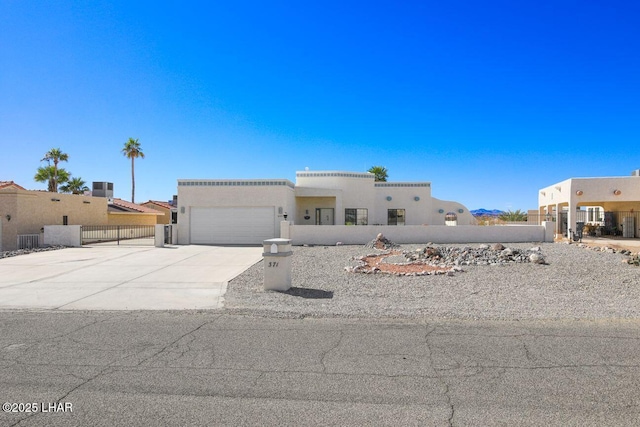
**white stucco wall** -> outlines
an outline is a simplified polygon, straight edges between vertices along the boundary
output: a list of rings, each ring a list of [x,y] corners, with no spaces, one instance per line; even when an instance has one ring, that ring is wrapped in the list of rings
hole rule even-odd
[[[540,206],[554,205],[564,203],[569,203],[575,206],[586,206],[603,205],[607,203],[623,203],[632,204],[640,202],[640,177],[633,177],[586,178],[572,178],[541,189],[538,196]],[[617,189],[621,194],[614,193]]]
[[[370,218],[370,224],[382,224],[386,225],[388,221],[388,209],[405,209],[405,225],[423,225],[430,224],[430,208],[432,204],[430,183],[399,183],[375,183],[375,189],[376,207],[375,214],[375,218]]]
[[[275,207],[276,217],[274,221],[274,230],[278,230],[279,223],[284,217],[278,213],[279,208],[291,215],[295,213],[295,198],[293,185],[290,181],[281,179],[266,180],[219,180],[179,179],[178,184],[178,244],[190,244],[190,213],[192,208],[197,207]]]
[[[44,225],[44,246],[52,246],[59,245],[73,247],[81,247],[81,225]]]
[[[281,237],[291,239],[294,245],[310,244],[321,245],[334,245],[338,242],[345,244],[366,244],[376,237],[378,233],[382,233],[385,237],[398,244],[455,243],[492,243],[496,242],[507,243],[530,242],[553,242],[553,224],[546,221],[543,225],[501,226],[460,226],[454,227],[440,226],[311,226],[281,225]]]
[[[467,207],[460,203],[452,201],[448,201],[432,198],[432,207],[430,210],[430,217],[429,224],[436,225],[445,225],[445,217],[447,213],[452,212],[457,215],[457,226],[466,225],[475,225],[475,219]]]

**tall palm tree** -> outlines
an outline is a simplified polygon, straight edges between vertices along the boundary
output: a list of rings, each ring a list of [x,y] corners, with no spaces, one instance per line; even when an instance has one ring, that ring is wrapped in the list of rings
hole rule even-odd
[[[35,176],[34,175],[34,180],[38,182],[46,182],[48,186],[48,192],[57,192],[57,185],[60,183],[64,183],[68,181],[70,177],[70,173],[63,168],[58,169],[51,165],[39,167]]]
[[[85,181],[79,177],[69,179],[67,183],[61,186],[60,185],[60,190],[65,193],[81,194],[85,191],[87,191],[90,189],[85,185]]]
[[[144,154],[142,151],[140,144],[137,139],[130,138],[125,144],[122,150],[123,155],[131,159],[131,165],[132,187],[132,195],[131,202],[135,203],[134,199],[135,195],[135,182],[134,165],[134,161],[136,158],[140,158],[144,159]]]
[[[388,172],[386,168],[382,166],[373,166],[367,171],[375,175],[375,181],[378,182],[386,182],[388,177]]]
[[[69,155],[62,152],[60,148],[52,148],[46,153],[44,158],[40,161],[46,161],[50,164],[53,160],[53,172],[51,177],[52,183],[50,187],[49,191],[56,192],[58,191],[58,184],[63,181],[59,179],[58,168],[58,163],[62,161],[68,161]]]

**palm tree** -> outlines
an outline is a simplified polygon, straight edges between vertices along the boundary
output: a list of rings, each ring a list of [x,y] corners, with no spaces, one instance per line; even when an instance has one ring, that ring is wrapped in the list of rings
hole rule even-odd
[[[367,171],[375,175],[375,181],[378,182],[386,182],[388,177],[388,172],[386,168],[382,166],[373,166]]]
[[[53,168],[52,173],[50,178],[52,183],[50,186],[49,191],[56,192],[58,191],[58,184],[64,181],[59,178],[58,167],[58,163],[62,161],[68,161],[69,155],[62,152],[60,148],[52,148],[46,153],[44,158],[40,161],[46,161],[50,164],[53,160]]]
[[[509,210],[500,214],[498,218],[503,221],[510,222],[522,222],[527,221],[527,213],[524,212],[519,209],[515,211],[513,211]]]
[[[65,193],[81,194],[85,191],[87,191],[90,189],[85,185],[85,181],[79,177],[75,177],[77,178],[72,178],[68,180],[68,182],[60,187],[60,190]]]
[[[64,183],[68,181],[70,177],[70,173],[62,168],[58,169],[52,165],[47,165],[49,166],[39,167],[35,176],[34,175],[34,180],[38,182],[46,182],[48,186],[48,192],[57,192],[57,185],[60,183]]]
[[[142,151],[140,144],[137,139],[130,138],[125,144],[122,150],[123,155],[131,159],[131,165],[132,187],[132,195],[131,202],[135,203],[134,199],[135,195],[135,185],[134,164],[134,160],[139,157],[144,159],[144,154]]]

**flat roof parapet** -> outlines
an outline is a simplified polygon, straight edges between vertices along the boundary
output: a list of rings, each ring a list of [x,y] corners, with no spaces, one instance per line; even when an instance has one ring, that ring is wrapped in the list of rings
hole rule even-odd
[[[341,177],[354,178],[375,179],[375,175],[370,173],[345,172],[341,171],[298,171],[296,173],[296,177]]]
[[[247,179],[245,180],[178,180],[178,186],[251,186],[287,186],[291,188],[295,187],[291,181],[284,179]]]
[[[376,182],[374,187],[430,187],[431,183],[429,182]]]

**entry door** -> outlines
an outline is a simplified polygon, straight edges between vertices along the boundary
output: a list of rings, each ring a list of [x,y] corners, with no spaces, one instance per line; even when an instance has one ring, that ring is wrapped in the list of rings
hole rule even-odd
[[[334,225],[334,208],[316,208],[316,225]]]

